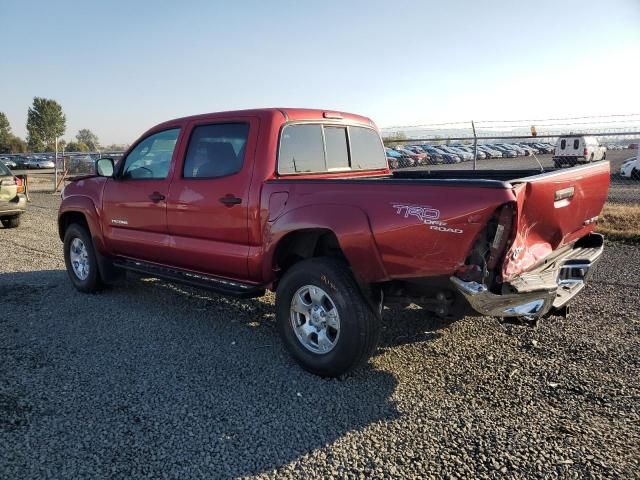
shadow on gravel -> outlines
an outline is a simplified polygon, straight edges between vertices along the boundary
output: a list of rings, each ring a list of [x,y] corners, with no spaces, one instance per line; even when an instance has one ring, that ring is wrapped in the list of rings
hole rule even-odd
[[[385,349],[410,344],[433,341],[441,336],[440,331],[450,326],[455,321],[440,318],[428,311],[412,305],[408,307],[393,306],[386,308],[383,314],[383,333],[381,338],[380,349]]]
[[[240,301],[161,281],[132,279],[96,295],[83,295],[72,289],[64,271],[0,274],[0,303],[22,311],[2,324],[6,333],[0,337],[0,416],[11,418],[10,423],[0,422],[0,450],[4,451],[0,478],[27,478],[48,471],[63,478],[74,478],[91,471],[91,477],[116,477],[227,478],[271,471],[372,424],[393,420],[399,415],[391,398],[398,381],[389,373],[365,367],[341,379],[322,379],[301,371],[282,348],[273,322],[273,306],[268,298]]]

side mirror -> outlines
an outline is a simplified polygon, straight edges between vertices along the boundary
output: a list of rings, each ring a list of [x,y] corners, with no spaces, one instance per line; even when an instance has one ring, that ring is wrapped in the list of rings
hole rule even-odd
[[[105,177],[112,177],[114,173],[114,162],[112,158],[103,158],[96,161],[96,171],[97,175]]]

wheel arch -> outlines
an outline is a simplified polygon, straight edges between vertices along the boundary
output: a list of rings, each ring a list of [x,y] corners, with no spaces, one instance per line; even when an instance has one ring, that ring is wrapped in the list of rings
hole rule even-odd
[[[359,208],[341,205],[314,205],[296,209],[284,214],[274,222],[267,225],[265,237],[269,239],[265,244],[265,255],[263,265],[263,277],[267,283],[276,282],[285,271],[300,260],[321,256],[342,258],[351,268],[357,277],[367,283],[384,281],[387,277],[366,213]]]
[[[59,210],[58,221],[58,235],[63,242],[66,231],[71,224],[77,223],[85,227],[89,232],[95,246],[99,250],[104,252],[104,245],[97,210],[92,200],[88,197],[76,196],[65,198]]]

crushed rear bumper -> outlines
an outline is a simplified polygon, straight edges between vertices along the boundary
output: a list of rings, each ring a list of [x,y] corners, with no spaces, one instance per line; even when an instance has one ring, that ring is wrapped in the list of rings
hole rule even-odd
[[[514,293],[498,294],[489,291],[487,287],[476,282],[467,282],[455,277],[450,277],[451,281],[473,310],[481,315],[503,317],[541,317],[553,309],[558,309],[564,306],[583,289],[603,252],[604,236],[593,233],[582,238],[571,248],[565,250],[535,269],[519,276],[508,283],[509,290]]]

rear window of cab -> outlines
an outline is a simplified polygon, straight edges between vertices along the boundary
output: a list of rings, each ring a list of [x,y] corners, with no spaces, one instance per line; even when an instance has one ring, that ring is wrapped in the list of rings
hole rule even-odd
[[[284,175],[295,174],[382,169],[387,167],[386,157],[381,139],[377,131],[371,128],[350,125],[305,123],[286,125],[282,131],[278,156],[278,173]]]

